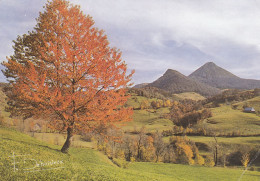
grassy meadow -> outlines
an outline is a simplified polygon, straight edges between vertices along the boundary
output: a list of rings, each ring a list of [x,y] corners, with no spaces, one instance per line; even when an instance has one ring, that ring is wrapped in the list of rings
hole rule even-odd
[[[230,135],[234,134],[244,136],[251,136],[260,134],[260,116],[250,113],[244,113],[242,107],[247,101],[248,104],[253,106],[256,110],[260,110],[260,96],[254,98],[249,100],[235,103],[240,106],[236,109],[232,109],[232,105],[228,105],[224,104],[219,107],[211,108],[213,116],[205,120],[196,126],[201,127],[211,131],[216,132],[216,135]],[[139,129],[144,126],[146,127],[147,131],[153,132],[156,130],[162,131],[172,129],[173,124],[172,121],[164,117],[165,114],[169,113],[169,107],[167,107],[156,109],[147,109],[139,110],[137,109],[142,101],[146,100],[150,103],[157,99],[149,99],[144,97],[138,96],[134,96],[128,101],[128,105],[132,105],[135,109],[133,117],[133,121],[127,123],[123,130],[130,130]],[[191,93],[187,93],[187,95],[195,95]],[[180,94],[177,95],[181,97],[184,93]],[[186,98],[185,96],[181,98]]]
[[[91,148],[78,148],[72,147],[69,154],[63,154],[59,151],[60,146],[45,143],[22,133],[16,131],[9,128],[4,128],[0,127],[0,180],[120,180],[124,181],[129,180],[138,180],[142,181],[149,180],[160,180],[164,181],[171,180],[225,180],[230,181],[239,179],[243,173],[243,169],[237,169],[214,167],[192,166],[177,164],[138,162],[131,162],[127,164],[127,168],[121,168],[115,165],[103,154]],[[254,171],[246,171],[240,180],[259,180],[260,176],[260,172]],[[14,173],[12,153],[16,155],[26,155],[23,157],[16,157],[16,166],[17,169]],[[46,166],[42,165],[34,168],[35,163],[55,163],[55,161],[60,163]],[[23,170],[26,168],[33,168],[30,170]],[[23,158],[26,158],[24,163]]]
[[[260,111],[260,96],[256,97],[254,97],[254,98],[239,102],[234,104],[235,105],[239,106],[238,107],[238,109],[243,110],[243,106],[246,105],[248,106],[246,107],[255,107],[253,108],[257,111]]]
[[[63,154],[60,152],[61,146],[64,143],[66,135],[56,133],[32,132],[25,134],[9,128],[0,127],[0,180],[164,180],[238,180],[241,176],[241,180],[260,180],[260,171],[246,171],[243,176],[244,169],[241,167],[210,167],[194,165],[187,165],[167,163],[141,162],[134,162],[118,161],[127,168],[118,167],[105,155],[101,152],[97,151],[95,141],[89,142],[83,141],[80,135],[74,135],[73,142],[69,154]],[[224,104],[219,107],[211,108],[213,116],[196,125],[215,132],[220,146],[219,151],[221,155],[224,152],[229,153],[231,149],[236,149],[244,147],[259,148],[260,142],[260,137],[255,135],[260,135],[260,118],[257,114],[244,113],[242,108],[246,103],[259,111],[260,100],[260,96],[251,99],[234,103],[238,105],[236,109],[232,109],[232,105],[228,105]],[[133,121],[127,123],[121,128],[127,132],[133,132],[145,127],[146,132],[151,132],[168,130],[172,129],[173,125],[172,121],[165,116],[170,111],[170,107],[163,107],[156,109],[151,108],[145,109],[139,109],[142,101],[150,102],[159,100],[155,98],[151,99],[134,95],[126,103],[134,108]],[[188,136],[189,139],[199,145],[206,145],[207,149],[198,146],[201,156],[212,155],[212,146],[214,143],[214,138],[205,136]],[[173,95],[174,100],[180,100],[191,96],[200,99],[204,98],[192,93]],[[9,118],[9,114],[4,111],[6,104],[3,100],[0,105],[1,112],[6,122],[12,123],[13,119]],[[35,166],[35,160],[39,163],[54,163],[51,161],[61,161],[61,163],[40,167],[38,166],[31,170],[23,170],[23,168],[31,168]],[[17,169],[14,173],[14,167],[12,154],[18,155],[27,155],[24,163],[23,157],[16,157],[18,171]],[[232,135],[233,133],[241,135],[234,137],[222,137],[217,135],[228,134]],[[5,96],[0,90],[0,99],[4,100]],[[169,137],[163,137],[165,142],[169,142]],[[255,170],[259,170],[258,165]]]
[[[133,119],[134,120],[126,124],[127,125],[123,127],[124,130],[128,130],[130,131],[134,130],[138,130],[142,127],[145,126],[148,131],[149,129],[149,132],[153,132],[157,130],[161,131],[169,129],[169,127],[172,127],[172,121],[171,121],[168,119],[162,118],[163,114],[170,112],[168,108],[159,108],[161,109],[153,110],[155,109],[143,110],[138,110],[134,111]]]
[[[157,130],[161,131],[169,129],[172,125],[172,121],[168,119],[163,118],[164,113],[165,114],[170,112],[169,108],[149,109],[140,110],[140,104],[142,101],[146,101],[150,103],[153,101],[157,101],[159,99],[154,98],[150,99],[145,97],[140,96],[136,96],[134,95],[128,100],[127,104],[135,109],[133,116],[133,121],[126,123],[126,125],[122,128],[127,131],[131,131],[138,130],[144,126],[146,127],[147,131],[152,132],[156,131]]]
[[[234,133],[238,135],[244,136],[259,135],[260,133],[260,118],[258,115],[251,113],[245,113],[241,110],[240,109],[236,109],[236,110],[232,109],[230,105],[223,105],[221,106],[216,108],[212,108],[213,117],[212,115],[212,117],[208,119],[203,121],[199,126],[201,126],[213,131],[217,134],[230,134]]]
[[[183,92],[185,93],[173,94],[173,99],[175,100],[179,100],[190,99],[198,101],[199,100],[203,100],[206,98],[201,95],[197,93],[193,92]]]

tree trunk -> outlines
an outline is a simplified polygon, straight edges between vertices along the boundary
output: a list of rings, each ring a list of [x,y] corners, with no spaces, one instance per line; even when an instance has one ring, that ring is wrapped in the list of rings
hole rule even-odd
[[[68,127],[67,130],[67,137],[65,142],[61,150],[62,153],[68,153],[69,148],[71,144],[71,139],[73,135],[72,134],[72,128]]]
[[[215,142],[215,159],[214,157],[215,162],[215,166],[217,166],[218,162],[218,143],[216,137],[217,136],[214,136]]]
[[[156,154],[156,164],[159,160],[159,154]]]
[[[215,151],[215,166],[219,165],[218,164],[218,148],[216,144]]]

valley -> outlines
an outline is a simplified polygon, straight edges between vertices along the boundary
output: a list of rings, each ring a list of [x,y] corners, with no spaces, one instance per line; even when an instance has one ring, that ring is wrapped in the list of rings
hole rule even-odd
[[[176,164],[174,160],[168,163],[162,156],[158,162],[153,159],[149,160],[144,160],[126,161],[120,157],[111,158],[111,154],[108,148],[100,147],[99,143],[100,139],[93,134],[89,135],[74,135],[72,142],[72,147],[69,156],[63,155],[54,151],[60,149],[65,140],[66,136],[64,133],[53,132],[42,125],[45,121],[31,119],[23,121],[19,118],[10,118],[9,113],[4,110],[7,105],[5,100],[6,96],[2,91],[0,91],[2,124],[0,131],[1,138],[5,143],[5,147],[2,143],[2,155],[6,155],[2,159],[2,165],[5,161],[5,168],[11,167],[11,163],[6,161],[8,153],[12,153],[13,143],[20,145],[17,154],[24,154],[28,152],[37,158],[35,150],[43,151],[47,155],[55,155],[55,158],[63,159],[66,164],[65,168],[59,174],[58,178],[65,176],[71,178],[82,178],[98,180],[106,178],[106,180],[129,180],[133,179],[140,180],[147,180],[152,178],[159,180],[172,180],[189,179],[191,177],[204,180],[208,178],[211,180],[237,180],[243,171],[243,166],[241,161],[244,153],[250,153],[250,159],[253,159],[259,149],[260,139],[260,97],[258,89],[252,90],[221,90],[222,93],[215,95],[201,95],[194,88],[195,92],[188,90],[180,90],[169,91],[163,86],[159,86],[154,88],[149,86],[155,84],[144,84],[144,87],[134,88],[129,88],[128,92],[131,96],[127,101],[125,106],[133,108],[134,113],[132,121],[123,123],[120,127],[123,139],[130,137],[134,140],[138,138],[141,134],[145,134],[147,138],[152,137],[158,133],[162,134],[162,139],[165,145],[171,145],[174,139],[182,139],[187,140],[199,150],[196,154],[200,154],[205,161],[201,166],[197,163]],[[203,106],[197,110],[204,109],[209,109],[212,115],[208,118],[199,120],[196,124],[191,125],[187,127],[176,126],[171,115],[175,105],[180,105],[186,102],[194,106],[198,103]],[[248,166],[247,171],[242,180],[257,180],[260,169],[260,157],[258,157]],[[37,175],[33,174],[13,173],[5,169],[0,172],[8,172],[11,178],[31,178],[35,176],[37,178],[50,178],[59,172],[51,171]],[[245,113],[243,110],[245,106],[250,107],[254,107],[256,113]],[[214,161],[216,154],[215,150],[217,147],[217,165],[213,167]],[[167,75],[164,82],[171,82],[166,79],[173,79],[172,75]],[[41,127],[35,132],[35,124]],[[206,172],[204,176],[195,172]],[[14,129],[19,130],[27,135],[21,133],[13,130]],[[2,84],[0,89],[3,89],[6,84]],[[77,172],[76,176],[71,172]],[[109,172],[103,170],[108,168]],[[210,159],[211,163],[206,160]],[[117,175],[113,175],[116,171]]]

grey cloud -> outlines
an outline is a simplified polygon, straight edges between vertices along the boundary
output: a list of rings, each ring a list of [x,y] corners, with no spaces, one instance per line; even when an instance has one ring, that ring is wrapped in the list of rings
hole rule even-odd
[[[90,14],[96,22],[95,26],[104,29],[111,43],[111,45],[121,49],[123,53],[123,58],[128,65],[129,69],[136,69],[136,73],[134,77],[134,82],[138,83],[145,82],[151,82],[160,76],[169,68],[175,69],[187,75],[207,61],[213,61],[218,65],[229,70],[241,77],[260,79],[260,69],[259,65],[260,51],[260,22],[257,17],[260,17],[260,2],[256,1],[232,0],[205,1],[205,0],[192,1],[188,0],[164,0],[160,1],[156,0],[114,0],[110,1],[104,0],[70,0],[71,3],[81,5],[81,8],[85,14]],[[35,24],[35,19],[46,1],[42,0],[33,1],[29,0],[14,1],[16,0],[0,0],[0,38],[2,43],[0,45],[0,62],[4,59],[6,55],[10,55],[12,51],[10,42],[20,35],[32,29]]]

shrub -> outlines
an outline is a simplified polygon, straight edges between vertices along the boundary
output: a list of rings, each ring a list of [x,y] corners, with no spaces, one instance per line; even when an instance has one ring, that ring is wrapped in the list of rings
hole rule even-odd
[[[129,166],[129,162],[128,162],[123,159],[117,158],[113,158],[112,161],[114,164],[121,168],[127,168]]]
[[[243,154],[241,160],[242,165],[246,168],[247,167],[250,160],[250,156],[248,152],[247,152]]]
[[[203,157],[197,153],[195,157],[195,163],[199,165],[204,165],[205,163],[205,161]]]
[[[212,167],[216,164],[215,163],[212,157],[208,156],[206,156],[205,161],[205,165],[211,167]]]
[[[93,134],[91,133],[82,133],[81,136],[81,138],[83,141],[90,142],[92,141]]]
[[[170,140],[170,144],[172,147],[176,155],[176,163],[181,163],[193,165],[194,164],[193,155],[194,157],[194,152],[197,150],[196,145],[185,137],[184,138],[180,137],[171,137]]]

